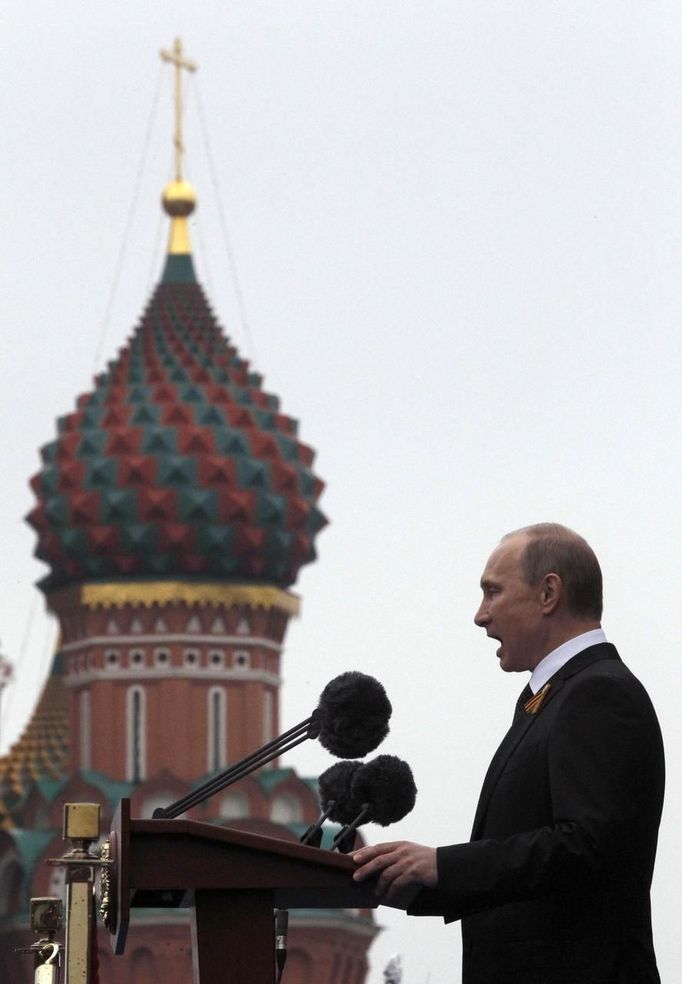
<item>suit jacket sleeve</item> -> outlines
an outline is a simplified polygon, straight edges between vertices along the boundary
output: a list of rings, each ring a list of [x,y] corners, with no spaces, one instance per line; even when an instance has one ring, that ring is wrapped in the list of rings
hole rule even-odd
[[[583,882],[608,878],[620,864],[635,865],[642,863],[633,847],[647,838],[651,820],[647,803],[660,781],[660,760],[651,749],[660,749],[660,732],[648,697],[634,677],[580,674],[541,712],[523,741],[527,745],[535,740],[536,754],[524,765],[514,767],[513,755],[498,779],[489,804],[488,814],[509,815],[512,830],[516,796],[527,795],[532,799],[536,788],[541,789],[536,806],[537,825],[505,835],[503,829],[473,842],[438,848],[438,890],[421,892],[409,910],[411,914],[443,914],[447,921],[509,902],[540,897],[548,893],[576,888]]]

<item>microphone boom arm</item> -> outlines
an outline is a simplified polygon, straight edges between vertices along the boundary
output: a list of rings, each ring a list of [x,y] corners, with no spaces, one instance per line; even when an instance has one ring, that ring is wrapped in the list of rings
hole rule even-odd
[[[351,849],[355,838],[351,841],[350,836],[354,834],[370,812],[372,806],[368,803],[363,803],[361,810],[352,822],[343,826],[333,839],[331,850],[338,850],[342,853],[348,853]]]
[[[319,727],[315,713],[310,717],[269,742],[256,751],[238,761],[167,807],[159,807],[154,810],[153,819],[174,819],[189,809],[202,803],[213,795],[245,777],[257,769],[306,740],[318,737]]]

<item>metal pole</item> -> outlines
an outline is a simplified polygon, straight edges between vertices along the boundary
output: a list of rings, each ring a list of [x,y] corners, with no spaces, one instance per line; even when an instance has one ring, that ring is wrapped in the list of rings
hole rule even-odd
[[[100,859],[90,854],[90,847],[99,837],[100,805],[91,803],[71,804],[64,805],[64,837],[72,841],[73,849],[60,859],[51,859],[51,863],[63,865],[66,869],[66,917],[65,984],[91,984],[91,962],[94,926],[94,890],[95,868],[102,863]]]

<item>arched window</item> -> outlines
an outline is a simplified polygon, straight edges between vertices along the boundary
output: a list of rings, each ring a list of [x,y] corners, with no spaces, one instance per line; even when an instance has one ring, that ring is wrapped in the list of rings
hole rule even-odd
[[[220,799],[219,812],[220,817],[226,820],[243,818],[250,816],[250,806],[248,797],[242,790],[232,790]]]
[[[146,778],[146,694],[143,686],[133,686],[127,690],[127,780],[133,782],[139,782]]]
[[[285,825],[293,823],[299,823],[303,821],[303,806],[299,799],[291,793],[285,793],[277,796],[272,800],[271,809],[271,821]]]
[[[86,689],[81,691],[79,701],[79,719],[80,741],[80,768],[84,771],[88,771],[92,768],[91,755],[91,696],[90,691]]]
[[[227,760],[227,714],[225,689],[221,687],[211,687],[208,692],[207,699],[208,703],[207,712],[207,766],[209,773],[225,768]]]
[[[266,689],[263,694],[263,702],[262,709],[263,717],[262,726],[263,744],[270,742],[273,738],[274,734],[273,729],[273,695],[271,691]]]
[[[152,818],[156,808],[161,807],[165,808],[176,800],[178,795],[177,790],[171,791],[165,791],[161,790],[155,792],[144,799],[141,804],[139,815],[145,818]]]
[[[51,869],[48,885],[48,896],[65,899],[66,888],[65,879],[65,869],[56,866]]]

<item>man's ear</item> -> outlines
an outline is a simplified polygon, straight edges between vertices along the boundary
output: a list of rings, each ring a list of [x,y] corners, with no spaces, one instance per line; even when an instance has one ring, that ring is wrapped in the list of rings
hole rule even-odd
[[[555,573],[549,573],[544,576],[541,586],[541,599],[543,614],[549,615],[556,609],[563,592],[563,583],[561,577]]]

